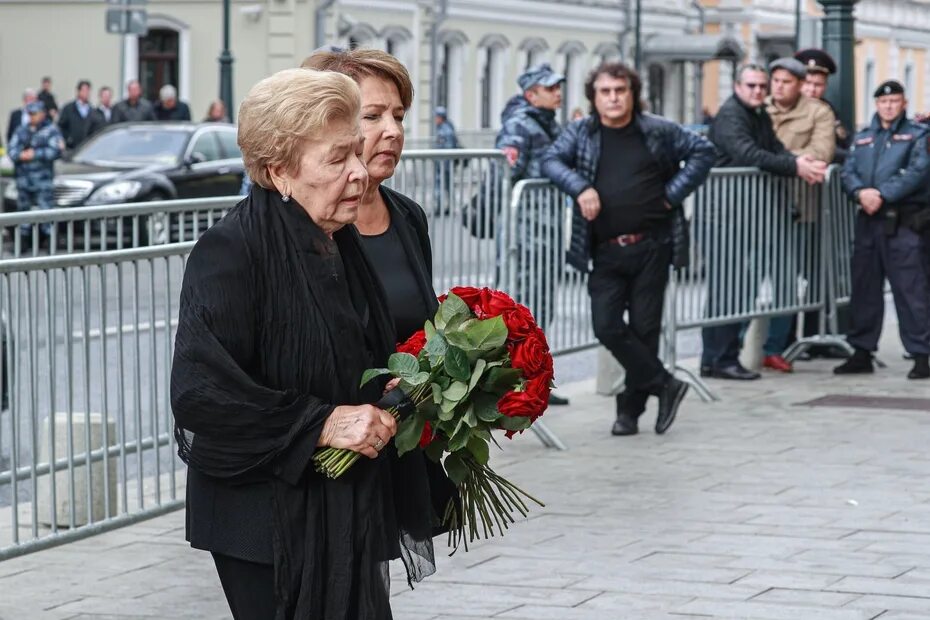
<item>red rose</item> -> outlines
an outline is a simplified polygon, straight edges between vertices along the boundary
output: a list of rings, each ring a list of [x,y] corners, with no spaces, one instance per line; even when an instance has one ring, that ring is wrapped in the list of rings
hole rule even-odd
[[[536,392],[522,391],[520,392],[512,391],[505,394],[498,402],[497,407],[499,412],[503,415],[510,417],[536,417],[541,414],[548,403],[540,400]]]
[[[531,416],[534,419],[542,414],[548,406],[548,401],[551,388],[551,382],[553,376],[551,372],[546,372],[529,380],[524,387],[525,393],[529,394],[543,405],[535,414]]]
[[[538,330],[534,318],[528,308],[520,304],[516,304],[514,308],[506,310],[501,315],[507,327],[509,340],[521,340]]]
[[[516,308],[516,302],[508,295],[500,291],[488,289],[481,290],[481,306],[487,316],[491,318],[502,315],[506,310],[510,310]]]
[[[432,430],[430,422],[426,420],[419,442],[419,448],[425,448],[432,442],[433,438]]]
[[[417,356],[426,344],[426,338],[424,330],[419,330],[412,335],[406,342],[397,345],[397,352],[406,353]]]
[[[552,370],[552,357],[544,340],[540,339],[537,334],[533,333],[511,348],[511,366],[522,370],[526,379],[528,380],[547,370]]]
[[[480,301],[482,290],[474,287],[460,287],[451,288],[450,292],[461,298],[469,308],[474,308],[474,306],[480,303]]]

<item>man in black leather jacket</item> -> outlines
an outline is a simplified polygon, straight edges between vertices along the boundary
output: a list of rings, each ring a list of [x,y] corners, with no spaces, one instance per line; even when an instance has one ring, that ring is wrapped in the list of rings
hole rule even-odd
[[[710,130],[709,137],[716,147],[718,155],[715,167],[756,167],[766,172],[785,177],[796,176],[810,183],[823,182],[827,164],[806,155],[795,156],[776,138],[771,119],[765,109],[765,99],[768,89],[768,73],[763,67],[750,63],[740,68],[734,88],[734,94],[721,106]],[[700,375],[723,379],[746,380],[758,379],[761,375],[743,367],[738,361],[740,334],[744,326],[742,322],[704,328],[702,332],[703,346]],[[719,307],[725,306],[727,296],[732,294],[731,282],[723,281],[724,265],[708,264],[708,299],[709,313],[712,317],[720,313]],[[711,238],[725,238],[724,222],[702,222],[701,225],[717,227],[710,234]],[[753,274],[750,279],[755,281],[757,274]]]
[[[638,432],[638,420],[650,395],[658,395],[659,409],[655,431],[663,434],[672,423],[689,385],[674,378],[657,358],[665,289],[673,256],[672,218],[682,217],[681,204],[707,177],[716,155],[711,142],[665,119],[643,113],[640,104],[641,82],[636,72],[622,63],[605,62],[591,73],[584,88],[592,107],[592,115],[569,125],[543,157],[542,172],[576,201],[569,262],[586,272],[590,258],[594,261],[589,280],[594,334],[626,370],[626,388],[617,398],[617,418],[611,433],[628,436]],[[629,325],[624,320],[624,312],[629,310]]]

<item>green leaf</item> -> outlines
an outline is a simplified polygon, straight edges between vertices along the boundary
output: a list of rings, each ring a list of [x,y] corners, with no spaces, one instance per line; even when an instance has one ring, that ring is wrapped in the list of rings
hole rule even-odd
[[[468,441],[467,448],[478,463],[485,466],[489,460],[489,447],[486,441],[473,435]]]
[[[449,346],[446,353],[445,362],[445,369],[448,375],[454,379],[464,382],[468,382],[471,377],[472,370],[466,354],[463,350],[456,346]]]
[[[469,476],[470,471],[468,467],[464,462],[461,457],[453,452],[446,457],[443,463],[450,480],[457,486],[461,485],[464,480]]]
[[[471,311],[462,299],[450,292],[447,297],[440,306],[439,311],[445,325],[447,325],[457,318],[463,316],[468,317],[472,316]]]
[[[466,396],[468,388],[465,383],[458,381],[454,381],[443,393],[443,398],[458,403]]]
[[[465,332],[455,331],[447,331],[445,334],[447,340],[450,345],[453,345],[462,350],[467,352],[473,350],[474,348]]]
[[[411,377],[405,378],[405,382],[412,386],[418,386],[423,384],[429,381],[430,377],[430,373],[421,371]]]
[[[506,341],[508,333],[507,329],[502,317],[498,316],[490,319],[481,320],[469,323],[463,330],[467,337],[473,348],[484,351],[488,351],[496,349],[502,346]]]
[[[360,386],[363,386],[373,379],[380,376],[391,373],[390,369],[384,368],[374,368],[365,370],[363,374],[360,382]]]
[[[436,368],[442,363],[447,351],[448,345],[446,339],[442,334],[434,332],[433,336],[427,340],[424,350],[427,354],[432,368]]]
[[[469,393],[473,390],[480,380],[487,366],[487,362],[482,359],[477,359],[469,381],[468,389]]]
[[[466,446],[471,435],[471,428],[464,422],[464,417],[460,419],[458,424],[450,439],[449,446],[449,451],[454,452],[463,448]]]
[[[491,369],[487,374],[485,381],[482,384],[482,388],[489,391],[508,391],[514,388],[519,382],[522,377],[522,371],[518,369],[497,367]]]
[[[434,403],[438,405],[441,404],[443,399],[442,394],[442,388],[439,384],[435,383],[431,383],[432,394]]]
[[[473,428],[478,425],[478,420],[476,416],[474,404],[470,403],[463,418],[465,424],[471,428]]]
[[[399,455],[403,455],[417,447],[423,431],[425,421],[416,415],[409,416],[398,425],[398,430],[395,436],[395,444]]]
[[[436,463],[440,463],[443,455],[447,446],[447,443],[439,437],[434,437],[433,441],[424,449],[427,457],[432,461]]]
[[[454,416],[454,410],[458,403],[457,401],[452,401],[444,398],[440,406],[440,411],[438,415],[439,420],[444,421],[452,420]]]
[[[408,353],[393,353],[388,360],[388,367],[393,374],[407,380],[417,375],[420,371],[419,363],[416,357]]]
[[[443,391],[448,388],[452,381],[450,377],[444,374],[440,374],[434,378],[434,382],[438,384]]]
[[[500,427],[506,430],[513,431],[521,431],[527,429],[531,424],[530,418],[524,417],[511,417],[503,416],[499,421]]]
[[[496,396],[479,391],[473,393],[472,400],[475,407],[475,412],[478,419],[484,422],[496,422],[501,416],[497,408],[497,403],[499,399]]]
[[[427,320],[424,324],[424,334],[426,338],[427,343],[436,336],[438,332],[435,327],[431,322]]]

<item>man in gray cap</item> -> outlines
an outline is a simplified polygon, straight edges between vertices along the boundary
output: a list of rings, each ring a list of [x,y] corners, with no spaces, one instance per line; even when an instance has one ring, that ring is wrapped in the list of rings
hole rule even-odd
[[[530,68],[518,77],[517,81],[521,92],[508,101],[501,116],[502,127],[497,136],[495,147],[504,151],[511,166],[511,179],[514,184],[522,179],[544,177],[541,168],[543,154],[559,135],[560,126],[556,119],[556,111],[561,107],[564,76],[555,72],[547,62]],[[541,328],[546,329],[553,316],[557,272],[562,269],[562,209],[553,201],[540,201],[535,213],[523,212],[517,214],[518,220],[517,290],[512,291],[518,302],[528,305]],[[553,395],[549,404],[567,404],[567,400]]]
[[[20,212],[35,209],[51,209],[54,205],[54,161],[60,158],[64,149],[64,140],[57,126],[47,117],[45,104],[37,100],[26,105],[24,109],[29,116],[29,124],[18,128],[14,133],[9,146],[9,156],[15,165],[15,180],[17,192],[17,208]],[[31,234],[32,229],[30,225],[24,224],[22,229],[26,235]],[[47,235],[50,229],[50,225],[46,224],[41,227],[42,234]]]
[[[784,57],[770,63],[770,95],[766,100],[766,109],[771,119],[776,136],[794,156],[808,155],[814,159],[828,163],[833,159],[835,147],[834,129],[835,117],[828,105],[822,101],[802,95],[802,90],[808,71],[803,63],[795,58]],[[782,316],[770,319],[768,336],[763,347],[763,367],[782,372],[792,372],[792,365],[781,355],[789,343],[795,322],[792,316]],[[797,201],[800,223],[812,222],[816,215],[814,211],[815,204],[805,196],[799,196]],[[805,227],[808,238],[813,238],[812,231]]]

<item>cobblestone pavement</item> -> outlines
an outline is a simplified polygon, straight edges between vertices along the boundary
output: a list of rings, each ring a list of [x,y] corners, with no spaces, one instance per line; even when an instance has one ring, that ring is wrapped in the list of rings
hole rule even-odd
[[[495,467],[548,503],[500,539],[474,545],[469,552],[447,557],[437,539],[438,573],[411,591],[394,570],[394,609],[397,620],[462,620],[479,618],[585,620],[668,620],[688,618],[867,620],[913,620],[930,618],[930,404],[911,410],[799,405],[827,394],[930,398],[930,383],[904,380],[907,368],[893,330],[888,330],[882,354],[889,367],[867,377],[838,379],[830,373],[831,361],[799,363],[795,375],[767,376],[752,383],[711,383],[723,400],[706,404],[690,393],[673,428],[662,438],[653,434],[654,406],[643,418],[639,437],[611,438],[612,399],[594,395],[592,380],[562,386],[573,405],[547,413],[546,422],[571,448],[566,452],[545,451],[531,433],[507,444]],[[183,516],[181,512],[87,540],[0,563],[0,617],[4,620],[170,618],[225,618],[229,615],[208,555],[190,550],[183,541]]]

